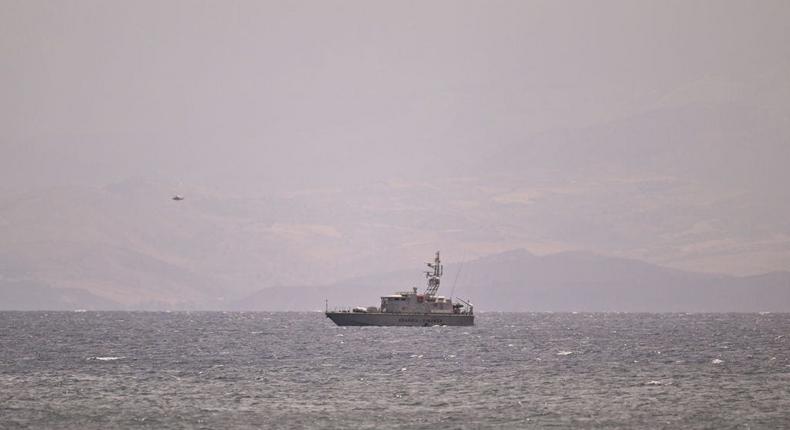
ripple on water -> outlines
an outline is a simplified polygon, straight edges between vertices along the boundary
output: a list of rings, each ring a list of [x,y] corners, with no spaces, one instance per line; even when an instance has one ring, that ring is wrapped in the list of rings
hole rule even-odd
[[[790,415],[786,403],[790,366],[785,337],[790,330],[790,315],[786,314],[508,314],[480,313],[475,327],[426,329],[403,327],[338,328],[319,313],[136,313],[90,312],[0,313],[0,413],[5,427],[16,428],[314,428],[522,428],[526,427],[687,428],[747,427],[790,428]]]

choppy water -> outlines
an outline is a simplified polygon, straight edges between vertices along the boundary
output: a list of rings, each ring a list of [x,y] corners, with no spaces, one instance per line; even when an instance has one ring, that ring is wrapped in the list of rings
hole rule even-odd
[[[790,314],[480,314],[475,327],[336,327],[320,313],[26,313],[0,312],[0,428],[466,428],[601,427],[639,428],[790,428]]]

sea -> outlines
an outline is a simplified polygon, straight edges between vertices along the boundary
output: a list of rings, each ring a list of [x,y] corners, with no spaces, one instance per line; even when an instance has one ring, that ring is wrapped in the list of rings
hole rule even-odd
[[[320,312],[293,313],[237,312],[0,312],[0,429],[96,429],[119,428],[172,429],[266,428],[279,429],[517,429],[534,428],[711,429],[730,428],[771,429],[790,428],[790,314],[478,313],[474,327],[337,327]]]

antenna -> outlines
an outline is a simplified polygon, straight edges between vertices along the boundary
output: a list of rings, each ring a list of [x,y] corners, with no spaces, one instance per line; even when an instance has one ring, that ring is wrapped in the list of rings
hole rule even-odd
[[[453,296],[456,285],[461,271],[463,267],[463,261],[460,265],[455,277],[451,290],[450,297],[452,297]]]
[[[440,284],[440,278],[443,273],[443,267],[440,260],[440,253],[441,252],[437,251],[433,263],[426,263],[428,267],[433,269],[433,271],[426,271],[426,277],[428,280],[428,284],[425,293],[426,296],[432,296],[436,294],[439,288]]]
[[[464,255],[464,257],[461,261],[452,286],[451,292],[449,296],[450,297],[452,298],[459,277],[464,265],[466,261],[465,260],[466,255]]]

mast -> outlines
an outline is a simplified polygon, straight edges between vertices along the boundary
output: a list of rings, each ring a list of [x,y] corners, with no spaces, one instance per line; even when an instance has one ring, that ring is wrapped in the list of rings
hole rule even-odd
[[[443,267],[440,260],[440,253],[441,252],[437,251],[433,263],[426,263],[429,268],[434,269],[431,271],[426,271],[426,276],[428,283],[425,293],[426,296],[432,296],[436,294],[439,288],[440,284],[440,278],[443,273]]]

